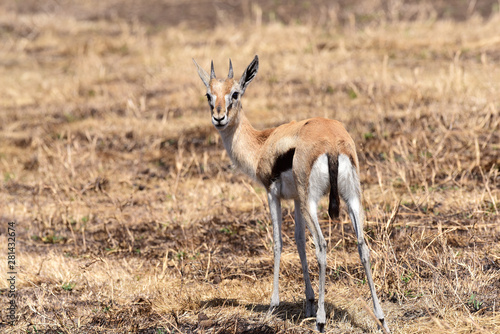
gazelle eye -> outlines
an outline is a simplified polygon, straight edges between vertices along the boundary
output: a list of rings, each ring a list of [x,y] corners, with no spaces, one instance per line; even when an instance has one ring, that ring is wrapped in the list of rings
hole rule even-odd
[[[239,92],[234,92],[232,95],[232,99],[235,100],[237,100],[239,96]]]
[[[211,102],[211,98],[210,94],[207,93],[206,96],[209,103]]]

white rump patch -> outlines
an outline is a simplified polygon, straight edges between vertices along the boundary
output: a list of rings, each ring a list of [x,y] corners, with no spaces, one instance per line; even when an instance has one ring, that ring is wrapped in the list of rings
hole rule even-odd
[[[358,239],[363,238],[363,227],[364,215],[361,203],[361,192],[359,178],[356,168],[352,164],[349,158],[345,155],[341,154],[339,157],[338,182],[338,188],[340,195],[347,204],[350,218],[352,222],[357,235]]]
[[[352,199],[360,197],[360,191],[359,178],[356,169],[352,164],[348,156],[340,154],[338,158],[339,165],[338,166],[338,187],[339,193],[343,200],[347,202]]]
[[[328,158],[326,154],[322,154],[317,158],[312,167],[310,176],[309,177],[309,203],[311,210],[314,205],[314,212],[316,211],[316,207],[321,197],[327,194],[330,188],[330,183],[328,162]]]

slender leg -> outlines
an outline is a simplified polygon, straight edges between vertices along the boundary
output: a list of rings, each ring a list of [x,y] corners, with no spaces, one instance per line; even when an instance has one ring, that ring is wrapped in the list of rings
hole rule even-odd
[[[282,248],[282,236],[281,234],[282,216],[280,199],[271,190],[268,194],[268,199],[273,229],[273,239],[274,261],[274,265],[273,288],[272,295],[270,305],[270,312],[279,305],[279,279],[280,259]]]
[[[374,309],[374,313],[388,333],[390,331],[384,319],[384,314],[377,296],[372,276],[370,261],[369,249],[365,241],[363,233],[362,218],[363,216],[359,198],[355,197],[347,202],[348,205],[349,215],[355,229],[358,241],[358,250],[366,275],[372,298]]]
[[[325,295],[325,286],[326,264],[326,247],[327,245],[320,228],[319,222],[317,218],[317,202],[313,200],[309,200],[309,202],[305,205],[301,202],[301,211],[305,221],[313,237],[316,249],[316,253],[319,269],[319,280],[318,303],[318,307],[316,316],[317,330],[324,333],[324,328],[326,321],[326,314],[324,305]]]
[[[358,244],[358,250],[366,275],[371,294],[374,307],[374,313],[381,323],[386,331],[391,332],[384,320],[384,315],[378,297],[377,297],[371,271],[369,250],[364,239],[363,228],[363,222],[364,218],[363,209],[361,203],[361,191],[358,174],[353,166],[347,156],[340,154],[339,159],[338,184],[341,195],[347,205],[350,218],[357,236]]]
[[[311,283],[308,271],[308,267],[305,246],[306,246],[305,231],[304,219],[300,211],[300,203],[295,199],[295,240],[297,247],[302,267],[304,280],[305,284],[306,306],[306,317],[315,317],[314,302],[314,292]]]

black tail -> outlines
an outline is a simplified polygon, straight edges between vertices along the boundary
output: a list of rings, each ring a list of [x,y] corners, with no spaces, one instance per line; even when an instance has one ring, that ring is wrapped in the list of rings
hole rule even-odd
[[[332,219],[339,217],[339,207],[340,203],[338,189],[338,157],[336,154],[335,156],[328,154],[329,175],[330,179],[329,207],[328,211],[329,215]]]

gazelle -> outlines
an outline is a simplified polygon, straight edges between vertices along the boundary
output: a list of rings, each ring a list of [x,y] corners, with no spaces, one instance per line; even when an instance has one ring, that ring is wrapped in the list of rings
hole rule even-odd
[[[323,333],[326,319],[324,303],[326,262],[326,243],[320,228],[317,216],[317,205],[322,196],[329,194],[329,213],[331,217],[339,217],[339,195],[347,204],[349,215],[356,233],[360,258],[365,270],[373,302],[375,315],[387,332],[389,332],[380,303],[377,297],[370,267],[369,250],[365,242],[363,232],[363,213],[359,175],[359,166],[354,142],[340,122],[322,118],[314,118],[297,122],[293,121],[277,127],[260,131],[253,128],[243,113],[241,100],[249,84],[256,76],[260,64],[256,55],[238,82],[233,77],[233,70],[231,60],[229,62],[229,73],[227,78],[217,80],[212,62],[210,75],[193,60],[199,75],[207,89],[206,95],[210,108],[212,122],[221,135],[225,148],[233,163],[251,177],[266,187],[273,228],[274,271],[272,295],[270,305],[271,310],[279,305],[279,271],[282,246],[281,226],[282,224],[281,199],[293,199],[295,206],[295,239],[302,266],[305,284],[306,306],[306,317],[315,316],[314,295],[308,271],[305,247],[305,225],[310,231],[314,241],[319,268],[319,295],[316,317],[317,329]]]

